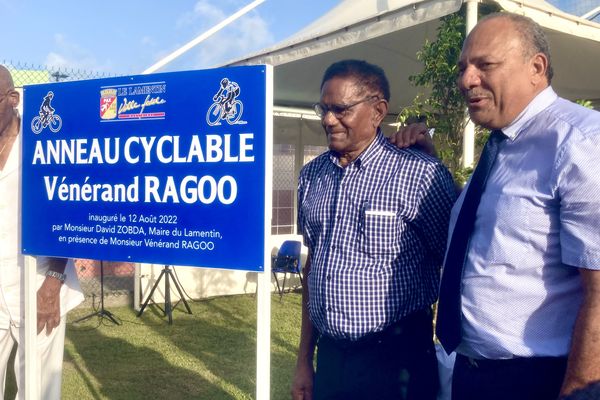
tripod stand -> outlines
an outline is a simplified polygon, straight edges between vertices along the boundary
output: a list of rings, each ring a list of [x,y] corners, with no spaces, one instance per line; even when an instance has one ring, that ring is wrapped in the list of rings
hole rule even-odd
[[[148,304],[152,300],[156,304],[152,299],[152,295],[163,277],[165,277],[164,313],[164,315],[168,316],[169,324],[172,324],[172,311],[181,301],[185,306],[187,313],[192,314],[192,312],[183,294],[182,290],[169,265],[165,265],[146,299],[140,309],[137,315],[139,318]],[[171,296],[170,279],[172,279],[173,283],[179,294],[180,299],[173,307],[171,300]],[[157,307],[161,307],[157,305]]]
[[[97,315],[100,319],[105,318],[109,319],[112,322],[117,325],[121,325],[121,323],[116,319],[112,313],[104,308],[104,272],[103,261],[100,261],[100,306],[99,310],[81,318],[80,318],[73,322],[76,323],[81,322],[90,318]]]

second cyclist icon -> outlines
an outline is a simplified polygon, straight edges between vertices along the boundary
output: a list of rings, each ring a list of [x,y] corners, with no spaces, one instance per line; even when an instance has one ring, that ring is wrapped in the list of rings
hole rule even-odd
[[[209,108],[206,115],[206,121],[210,126],[220,125],[222,120],[224,120],[231,125],[241,123],[240,119],[243,112],[243,105],[241,101],[237,99],[240,93],[240,86],[235,82],[231,81],[227,78],[223,78],[220,83],[220,87],[218,92],[213,97],[214,102]]]

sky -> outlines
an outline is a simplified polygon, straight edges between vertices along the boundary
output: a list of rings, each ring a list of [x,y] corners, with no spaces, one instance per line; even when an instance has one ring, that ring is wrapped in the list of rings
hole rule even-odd
[[[139,73],[251,2],[247,0],[108,0],[99,1],[79,0],[0,0],[1,31],[3,40],[0,44],[0,61],[39,67],[44,66],[120,75]],[[251,11],[161,70],[160,72],[206,68],[240,57],[274,44],[296,32],[338,4],[341,0],[267,0]]]
[[[78,70],[116,75],[138,74],[172,52],[248,4],[251,0],[106,0],[101,1],[79,0],[0,0],[1,31],[0,61],[18,65]],[[342,0],[267,0],[252,11],[162,69],[160,72],[207,68],[238,58],[272,45],[290,36],[338,4]],[[565,11],[581,12],[580,8],[600,5],[600,0],[548,0]]]
[[[600,0],[545,0],[552,4],[564,11],[580,16],[593,9],[600,6]],[[594,21],[599,22],[598,18],[595,18]]]

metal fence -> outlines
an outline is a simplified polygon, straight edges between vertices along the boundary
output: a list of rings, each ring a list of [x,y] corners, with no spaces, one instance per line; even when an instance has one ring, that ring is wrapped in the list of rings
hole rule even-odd
[[[295,162],[295,149],[293,145],[287,144],[275,144],[273,158],[273,178],[272,223],[271,232],[273,235],[294,233],[294,224],[295,220],[294,205],[294,200],[296,185],[296,180],[294,172]]]
[[[104,73],[64,68],[57,68],[31,65],[26,63],[22,63],[9,61],[2,61],[0,64],[4,65],[11,73],[15,87],[21,87],[25,85],[55,82],[73,81],[90,79],[103,78],[114,76]]]
[[[82,259],[76,259],[75,264],[76,270],[81,286],[86,297],[91,298],[92,302],[95,303],[100,300],[101,290],[101,282],[103,281],[103,289],[105,299],[110,298],[122,297],[128,300],[132,295],[134,288],[135,264],[126,262],[117,262]],[[103,277],[100,276],[103,272]]]

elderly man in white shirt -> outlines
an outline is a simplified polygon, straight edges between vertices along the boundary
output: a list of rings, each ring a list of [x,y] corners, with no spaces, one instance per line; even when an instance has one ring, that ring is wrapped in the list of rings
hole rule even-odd
[[[18,349],[14,367],[19,391],[17,397],[22,399],[24,380],[24,329],[23,290],[24,256],[20,254],[20,217],[21,213],[19,196],[21,161],[21,149],[19,137],[20,121],[16,108],[20,99],[19,93],[15,90],[11,75],[4,66],[0,66],[0,380],[1,385],[0,400],[4,399],[4,380],[9,356],[16,342]],[[61,379],[66,317],[66,313],[82,301],[83,297],[76,275],[73,263],[65,259],[45,257],[39,257],[37,261],[38,275],[37,307],[38,311],[37,326],[38,336],[37,343],[39,375],[39,383],[41,398],[46,400],[61,399]]]

